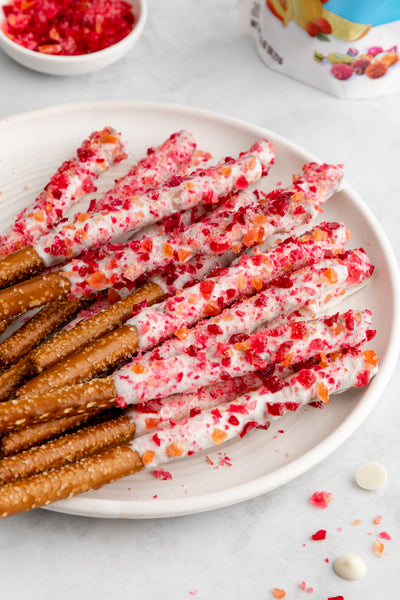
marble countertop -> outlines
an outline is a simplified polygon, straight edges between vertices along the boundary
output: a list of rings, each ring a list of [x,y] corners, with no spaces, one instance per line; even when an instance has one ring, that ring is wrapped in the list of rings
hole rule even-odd
[[[199,598],[268,600],[274,588],[286,589],[286,599],[314,598],[320,600],[342,595],[345,600],[396,599],[399,590],[400,526],[398,511],[400,494],[399,459],[400,412],[397,408],[400,373],[397,368],[378,405],[348,441],[316,467],[281,488],[234,506],[191,516],[149,520],[121,520],[84,518],[39,509],[0,522],[1,561],[0,565],[1,597],[21,600],[83,598],[91,600],[132,597],[138,600]],[[340,100],[268,69],[259,59],[253,41],[238,24],[237,3],[230,0],[204,0],[195,3],[184,0],[149,0],[149,19],[142,37],[128,55],[113,66],[90,75],[70,78],[49,77],[23,68],[0,52],[0,118],[37,108],[80,101],[127,100],[168,102],[214,110],[263,126],[291,140],[325,160],[344,162],[347,180],[361,195],[383,228],[398,257],[400,250],[400,185],[398,166],[400,150],[400,94],[365,100]],[[353,483],[357,466],[370,460],[382,463],[388,471],[388,483],[378,492],[364,492]],[[353,552],[363,557],[368,567],[367,575],[357,583],[343,580],[333,573],[332,562],[340,553]],[[316,511],[307,500],[316,489],[332,491],[334,500],[325,511]],[[383,530],[392,536],[379,559],[373,551],[374,542]],[[326,540],[314,543],[309,536],[321,527],[328,532]],[[373,523],[378,515],[382,517],[380,524]]]

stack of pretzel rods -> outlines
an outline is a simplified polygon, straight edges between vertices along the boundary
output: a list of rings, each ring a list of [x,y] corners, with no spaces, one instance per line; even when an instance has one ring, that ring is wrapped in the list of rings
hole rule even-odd
[[[46,284],[64,278],[72,309],[66,321],[93,298],[93,294],[106,290],[122,298],[104,310],[94,307],[95,316],[67,328],[34,350],[32,343],[2,362],[5,366],[14,363],[0,378],[0,397],[12,396],[0,404],[0,447],[4,457],[0,462],[0,515],[4,517],[74,495],[127,475],[214,447],[228,440],[242,437],[253,428],[267,429],[272,421],[309,403],[327,404],[332,393],[366,385],[377,370],[378,357],[364,345],[375,336],[368,309],[332,314],[334,304],[357,290],[369,280],[374,269],[363,249],[345,250],[350,233],[342,223],[321,223],[305,233],[296,231],[316,218],[323,204],[339,187],[343,173],[341,166],[306,164],[301,176],[293,176],[293,187],[268,193],[241,191],[267,171],[275,156],[269,143],[261,141],[239,157],[187,175],[187,165],[169,186],[155,180],[144,158],[141,162],[141,182],[153,191],[130,193],[136,177],[121,183],[69,223],[74,225],[117,216],[117,234],[137,231],[132,241],[104,245],[112,228],[88,241],[79,233],[70,247],[93,245],[56,272],[15,285],[0,293],[4,321],[33,307],[29,300],[10,310],[12,294],[43,293],[47,305],[36,318],[57,311],[57,302],[65,303],[65,289],[47,294]],[[144,197],[148,205],[140,225],[125,226],[118,220],[123,207],[143,207]],[[2,377],[20,371],[28,380],[20,388],[21,378],[2,393]],[[204,195],[201,179],[209,186],[213,176],[220,192]],[[184,198],[194,181],[198,200]],[[0,345],[0,356],[6,356],[13,343]],[[293,232],[290,238],[273,240],[272,235]],[[150,282],[129,293],[144,278]],[[92,378],[109,369],[113,372],[98,379]],[[79,351],[69,343],[76,338]],[[66,339],[66,349],[56,349]],[[165,211],[166,199],[174,199]],[[267,241],[267,249],[256,248]],[[0,272],[7,271],[4,260]],[[140,293],[142,299],[131,302]]]
[[[175,305],[182,316],[181,324],[189,325],[210,314],[212,302],[220,310],[240,296],[254,292],[287,268],[301,265],[323,257],[325,251],[336,252],[344,248],[347,234],[344,226],[326,224],[315,231],[310,237],[303,236],[301,241],[286,243],[261,258],[243,255],[240,263],[229,272],[224,271],[223,282],[212,280],[198,288],[188,290],[184,299],[182,294],[158,307],[158,313],[166,312],[173,313],[168,327],[165,318],[162,330],[165,337],[178,328]],[[68,334],[59,335],[32,354],[30,361],[32,373],[40,371],[54,363],[54,355],[59,359],[54,372],[48,370],[42,378],[42,387],[35,390],[45,391],[56,380],[59,386],[83,379],[133,354],[137,349],[137,324],[129,321],[117,337],[113,332],[95,344],[85,348],[79,357],[75,354],[68,363],[59,363],[60,357],[68,355],[68,349],[77,349],[90,339],[94,339],[106,331],[105,327],[99,328],[99,321],[110,330],[129,317],[132,306],[128,297]],[[261,206],[264,218],[262,228],[257,225],[257,242],[263,242],[274,233],[291,230],[315,217],[317,209],[315,201],[324,202],[337,186],[341,178],[341,170],[330,167],[321,168],[315,165],[307,165],[301,193],[299,180],[291,194],[297,197],[294,201],[287,191],[270,194],[263,202],[257,201],[257,209]],[[209,245],[222,236],[227,237],[227,217],[238,220],[238,212],[231,214],[224,203],[220,209],[186,229],[183,235],[191,240],[194,228],[200,229],[198,236],[207,229]],[[240,227],[236,227],[235,239],[224,245],[226,252],[242,240],[249,246],[247,239],[249,228],[242,211],[240,218]],[[193,300],[197,293],[204,300],[204,290],[206,286],[214,288],[214,298],[203,304],[198,302],[192,308]],[[4,391],[0,377],[0,398],[5,398],[10,389],[7,376]],[[192,278],[193,267],[178,278],[180,284],[187,284],[187,277]],[[3,350],[0,345],[0,357],[8,352],[13,342],[11,337]],[[152,340],[153,345],[162,341],[159,332]],[[203,276],[197,264],[195,270],[198,278]],[[165,291],[165,286],[158,275],[158,285]],[[174,238],[175,245],[179,243],[181,235]],[[266,269],[266,263],[274,265],[272,269]],[[313,239],[313,235],[321,240],[319,244]],[[201,249],[208,247],[205,239]],[[144,264],[151,262],[148,254]],[[236,280],[245,282],[237,287]],[[185,317],[182,309],[187,305]],[[122,317],[120,307],[127,318]],[[170,258],[169,264],[176,262]],[[153,321],[158,318],[155,312]],[[212,218],[214,227],[209,223]],[[335,239],[339,240],[335,247]],[[48,382],[44,388],[44,381]]]

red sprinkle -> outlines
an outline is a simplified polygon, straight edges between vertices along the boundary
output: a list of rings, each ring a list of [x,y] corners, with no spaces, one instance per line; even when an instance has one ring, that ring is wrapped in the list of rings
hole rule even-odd
[[[161,480],[170,480],[173,478],[172,477],[171,473],[162,469],[157,469],[152,472],[152,473],[155,478]]]
[[[314,540],[324,540],[326,537],[327,531],[322,529],[314,533],[311,537]]]

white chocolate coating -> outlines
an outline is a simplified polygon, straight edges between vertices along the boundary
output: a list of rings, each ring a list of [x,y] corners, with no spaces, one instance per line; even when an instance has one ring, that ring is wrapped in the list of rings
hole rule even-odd
[[[353,581],[361,579],[367,572],[367,568],[362,558],[357,555],[353,554],[344,554],[335,559],[333,565],[333,569],[337,575],[344,579]]]

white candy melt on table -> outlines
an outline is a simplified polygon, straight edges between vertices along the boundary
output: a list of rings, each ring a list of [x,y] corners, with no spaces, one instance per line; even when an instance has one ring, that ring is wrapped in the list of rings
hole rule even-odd
[[[356,481],[358,485],[362,488],[366,490],[375,491],[381,489],[385,485],[387,478],[387,474],[386,470],[384,466],[378,463],[374,462],[369,462],[359,467],[356,473]]]

